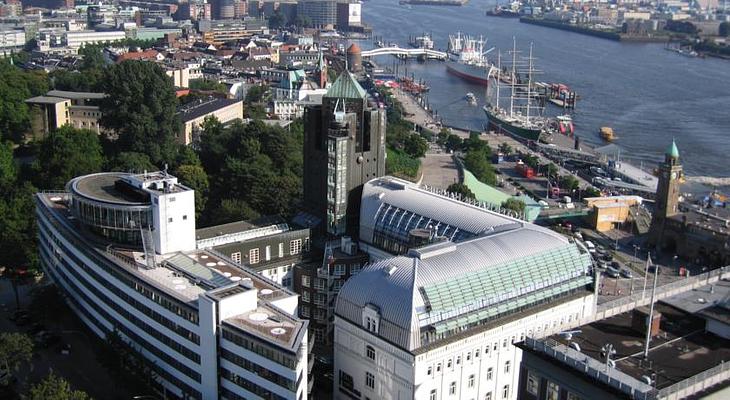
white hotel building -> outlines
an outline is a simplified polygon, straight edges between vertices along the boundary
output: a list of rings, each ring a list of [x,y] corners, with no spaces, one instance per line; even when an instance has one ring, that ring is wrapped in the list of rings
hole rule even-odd
[[[348,280],[340,291],[335,308],[334,399],[390,399],[448,400],[457,399],[492,400],[517,399],[521,351],[511,343],[522,341],[526,336],[541,337],[575,326],[581,318],[593,314],[596,298],[592,291],[591,260],[588,251],[556,232],[420,189],[416,185],[386,176],[369,182],[363,188],[360,221],[360,246],[379,260]]]
[[[195,248],[194,192],[163,171],[147,174],[103,173],[78,177],[69,182],[65,193],[40,193],[36,196],[41,262],[45,272],[64,294],[70,306],[93,332],[102,338],[114,331],[148,360],[168,398],[201,399],[306,399],[308,389],[308,364],[307,321],[296,318],[297,295],[213,250]]]

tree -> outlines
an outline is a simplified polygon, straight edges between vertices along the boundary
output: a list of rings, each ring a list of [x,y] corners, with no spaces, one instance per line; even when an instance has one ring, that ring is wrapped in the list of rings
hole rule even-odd
[[[501,204],[502,208],[520,213],[524,212],[525,208],[525,203],[521,200],[514,198],[510,198],[506,200]]]
[[[461,148],[463,144],[463,142],[462,138],[454,134],[449,134],[446,140],[446,148],[451,151],[453,151],[457,150]]]
[[[481,152],[485,155],[486,159],[491,157],[491,150],[487,142],[480,139],[480,134],[475,132],[471,132],[468,139],[464,140],[462,147],[464,152],[476,151]]]
[[[0,366],[3,370],[13,372],[18,370],[21,365],[30,361],[33,353],[33,343],[31,339],[28,335],[20,333],[9,333],[5,332],[0,334]]]
[[[447,191],[452,193],[459,194],[462,199],[476,199],[475,195],[469,188],[469,187],[462,183],[452,183],[447,189]]]
[[[207,79],[193,79],[189,81],[189,88],[192,90],[213,91],[226,94],[228,93],[228,89],[225,84],[222,83],[215,80]]]
[[[246,103],[252,103],[259,102],[263,101],[266,94],[268,90],[268,85],[255,85],[248,88],[246,93],[245,100]]]
[[[269,27],[273,29],[278,29],[284,27],[287,21],[286,20],[283,14],[278,10],[275,13],[269,17]]]
[[[25,400],[85,400],[89,399],[89,395],[82,391],[72,389],[71,385],[64,378],[57,376],[52,372],[40,382],[32,386],[31,387],[27,396],[23,396]]]
[[[513,151],[512,147],[507,143],[505,142],[501,144],[498,146],[499,152],[503,153],[505,155],[510,155]]]
[[[553,163],[549,163],[546,167],[546,174],[548,178],[553,178],[557,177],[559,172],[559,168]]]
[[[578,189],[579,187],[579,181],[574,176],[570,175],[566,175],[561,177],[560,176],[559,187],[569,192],[571,192]]]
[[[136,152],[121,152],[109,160],[107,167],[108,171],[115,171],[139,173],[146,171],[153,171],[157,169],[151,162],[149,157],[147,154]]]
[[[496,185],[496,176],[492,165],[486,158],[484,152],[480,151],[469,151],[464,158],[464,167],[474,175],[480,181],[489,185]]]
[[[153,164],[159,165],[174,160],[176,151],[175,136],[181,129],[176,113],[177,100],[172,82],[161,68],[155,63],[135,61],[125,61],[105,69],[102,90],[109,95],[100,101],[100,108],[102,115],[100,122],[103,126],[118,133],[117,147],[119,152],[130,151],[147,154]]]
[[[209,188],[209,183],[208,176],[202,166],[196,165],[185,164],[179,166],[174,173],[178,178],[180,182],[195,191],[195,201],[196,217],[199,217],[204,210],[207,199]]]
[[[297,15],[297,16],[294,21],[294,25],[301,28],[309,28],[313,25],[312,21],[310,17],[301,15]]]
[[[43,189],[62,189],[68,181],[77,176],[101,171],[104,164],[104,158],[101,145],[97,134],[89,130],[77,129],[66,125],[46,136],[40,143],[37,159],[34,163],[33,168],[37,185]]]
[[[428,143],[425,139],[420,136],[416,134],[410,134],[403,140],[403,149],[406,153],[412,157],[417,158],[424,157],[428,148]]]
[[[7,137],[19,143],[24,139],[24,135],[30,126],[30,112],[25,100],[31,97],[45,94],[48,90],[48,78],[45,72],[39,71],[24,72],[4,59],[0,63],[0,132],[6,133]]]
[[[602,195],[601,191],[594,187],[586,187],[588,188],[584,189],[583,196],[586,197],[598,197],[602,196]]]
[[[253,209],[247,202],[239,199],[223,199],[218,206],[211,210],[209,221],[211,225],[215,225],[242,220],[246,220],[258,218],[261,215]]]

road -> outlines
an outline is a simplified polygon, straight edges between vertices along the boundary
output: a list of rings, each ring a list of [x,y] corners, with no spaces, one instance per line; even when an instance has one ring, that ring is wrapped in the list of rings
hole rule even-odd
[[[421,184],[438,188],[445,189],[453,183],[459,182],[459,173],[455,163],[451,154],[442,151],[438,146],[432,145],[426,155],[422,160],[422,177]]]

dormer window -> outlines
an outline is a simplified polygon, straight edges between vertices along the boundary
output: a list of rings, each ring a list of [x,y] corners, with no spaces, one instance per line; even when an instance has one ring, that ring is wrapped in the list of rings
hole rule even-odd
[[[379,325],[380,317],[378,308],[368,303],[363,309],[362,319],[363,327],[368,331],[377,334],[379,331]]]

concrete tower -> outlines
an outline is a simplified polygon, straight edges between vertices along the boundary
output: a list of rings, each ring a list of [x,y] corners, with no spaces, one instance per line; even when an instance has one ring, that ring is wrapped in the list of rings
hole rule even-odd
[[[347,50],[346,59],[347,57],[348,69],[349,71],[354,73],[362,71],[362,52],[360,47],[354,42]]]

